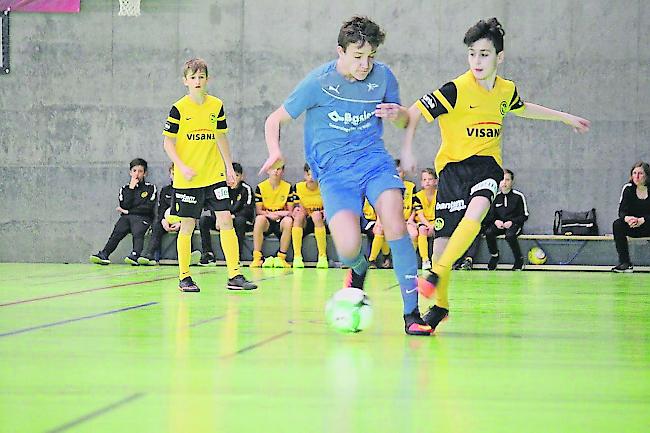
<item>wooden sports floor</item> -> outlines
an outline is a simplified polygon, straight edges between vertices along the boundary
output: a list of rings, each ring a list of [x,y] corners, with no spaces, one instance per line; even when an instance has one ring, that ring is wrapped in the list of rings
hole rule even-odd
[[[261,285],[258,291],[237,294],[225,290],[225,267],[192,268],[202,292],[186,295],[176,290],[176,266],[142,268],[120,265],[0,264],[0,432],[304,432],[440,432],[444,433],[499,432],[650,432],[650,274],[523,271],[454,271],[451,289],[452,315],[433,337],[411,337],[404,335],[399,291],[392,271],[372,270],[366,287],[374,307],[374,323],[369,330],[353,335],[336,334],[323,323],[325,301],[341,284],[344,270],[244,270]],[[423,312],[428,304],[421,300]]]

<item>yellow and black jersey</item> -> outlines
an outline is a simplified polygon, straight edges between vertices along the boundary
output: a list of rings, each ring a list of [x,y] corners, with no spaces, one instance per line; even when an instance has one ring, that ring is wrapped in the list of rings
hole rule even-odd
[[[307,187],[307,181],[301,181],[292,186],[291,191],[293,198],[293,203],[303,207],[310,212],[323,210],[324,205],[318,184],[316,184],[316,189],[312,190]]]
[[[286,210],[287,204],[293,202],[293,196],[291,192],[291,184],[283,180],[281,180],[275,190],[268,179],[257,185],[255,192],[255,204],[261,203],[264,209],[270,211],[275,211]]]
[[[409,219],[413,211],[413,199],[416,185],[412,182],[404,180],[404,184],[405,188],[403,195],[404,200],[403,201],[403,207],[404,219],[407,220]]]
[[[434,190],[433,196],[431,200],[428,200],[425,190],[421,190],[414,194],[413,202],[415,212],[423,211],[425,218],[432,223],[435,219],[435,211],[437,191],[438,190]]]
[[[500,166],[502,166],[501,143],[501,135],[503,119],[508,112],[523,109],[524,105],[513,82],[497,76],[493,89],[488,91],[478,83],[470,70],[437,90],[420,98],[416,104],[425,118],[429,123],[438,117],[442,138],[440,149],[435,160],[435,167],[438,174],[447,163],[461,161],[475,155],[492,156]]]
[[[180,170],[174,170],[173,186],[177,189],[197,188],[212,185],[226,179],[223,159],[216,143],[216,135],[226,133],[228,129],[223,104],[219,98],[207,94],[204,103],[198,106],[187,94],[175,103],[172,107],[164,127],[163,135],[176,139],[175,149],[182,162],[196,172],[196,176],[188,181]]]
[[[377,218],[376,213],[373,207],[372,207],[367,199],[365,199],[363,207],[363,214],[365,219],[369,221],[376,221]]]

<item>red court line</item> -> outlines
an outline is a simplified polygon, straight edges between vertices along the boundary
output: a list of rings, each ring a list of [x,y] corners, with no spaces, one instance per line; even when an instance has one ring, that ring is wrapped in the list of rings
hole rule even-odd
[[[2,307],[50,299],[67,296],[84,293],[105,290],[121,287],[137,285],[172,279],[178,279],[177,275],[171,276],[148,280],[132,282],[101,287],[67,292],[45,296],[9,302],[0,304],[0,307]]]

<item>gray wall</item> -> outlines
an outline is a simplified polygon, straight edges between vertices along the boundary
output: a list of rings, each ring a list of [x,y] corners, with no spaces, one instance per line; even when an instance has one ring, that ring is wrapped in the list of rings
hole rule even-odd
[[[626,181],[630,165],[637,159],[650,160],[648,99],[650,11],[646,0],[540,1],[451,1],[411,0],[400,2],[374,1],[343,1],[143,0],[142,14],[139,18],[118,17],[118,0],[83,0],[80,14],[11,14],[12,73],[0,78],[0,261],[81,261],[103,246],[116,220],[117,189],[128,180],[128,161],[137,155],[150,161],[150,180],[162,185],[167,161],[161,145],[161,128],[172,102],[184,94],[179,67],[190,56],[203,56],[211,67],[210,91],[225,100],[235,158],[243,163],[250,183],[258,182],[257,171],[266,154],[263,138],[263,121],[309,70],[334,57],[337,32],[342,21],[355,13],[368,14],[386,28],[388,36],[377,57],[392,66],[400,82],[405,105],[466,70],[463,32],[479,19],[497,15],[506,29],[506,60],[500,74],[515,81],[524,99],[591,118],[592,132],[580,137],[563,125],[508,117],[504,141],[504,163],[515,171],[517,187],[527,194],[531,216],[526,228],[527,233],[549,233],[555,209],[597,209],[603,234],[611,231],[621,185]],[[302,120],[283,129],[283,148],[288,160],[287,178],[293,182],[302,174]],[[416,150],[421,159],[420,168],[431,164],[440,141],[437,125],[425,125],[418,130]],[[390,151],[397,155],[402,134],[388,126],[385,138]]]

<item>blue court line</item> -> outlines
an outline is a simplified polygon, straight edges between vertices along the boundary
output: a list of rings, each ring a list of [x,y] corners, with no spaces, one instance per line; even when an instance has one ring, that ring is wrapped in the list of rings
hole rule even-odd
[[[142,304],[109,311],[92,315],[75,318],[56,322],[48,323],[31,327],[16,330],[3,333],[0,333],[0,338],[8,336],[15,335],[32,331],[56,326],[79,321],[100,317],[117,313],[153,305],[158,304],[158,302],[151,302]]]
[[[293,333],[291,330],[287,330],[287,331],[277,334],[259,342],[244,347],[240,349],[235,352],[218,357],[218,359],[228,359],[246,352],[261,346],[278,339],[286,336]]]
[[[222,316],[217,316],[210,318],[198,321],[193,323],[189,325],[190,328],[200,326],[200,325],[216,321],[220,320],[226,317],[224,316],[226,315],[220,315]]]
[[[124,405],[144,396],[146,394],[140,393],[136,393],[118,401],[96,410],[76,419],[54,429],[48,431],[45,433],[57,433],[62,432],[78,425],[89,420],[113,410],[120,406]]]

